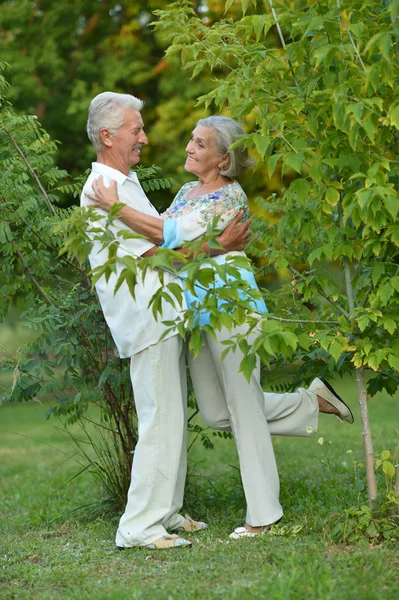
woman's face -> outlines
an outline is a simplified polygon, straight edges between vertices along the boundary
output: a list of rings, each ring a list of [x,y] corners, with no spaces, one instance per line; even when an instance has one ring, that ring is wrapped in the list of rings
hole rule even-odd
[[[213,172],[218,174],[220,167],[226,164],[226,158],[219,155],[216,149],[214,140],[215,136],[215,132],[213,129],[199,125],[194,129],[190,140],[186,147],[187,157],[185,164],[185,169],[199,177],[205,177]]]

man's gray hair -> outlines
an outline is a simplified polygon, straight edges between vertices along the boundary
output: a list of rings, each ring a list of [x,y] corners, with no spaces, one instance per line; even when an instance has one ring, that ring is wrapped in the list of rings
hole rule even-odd
[[[215,130],[215,144],[217,152],[222,156],[229,155],[230,162],[220,170],[221,175],[228,177],[234,177],[238,175],[247,168],[253,165],[254,161],[249,158],[247,150],[242,143],[229,152],[230,146],[245,133],[239,123],[229,117],[219,116],[211,116],[198,121],[197,126],[203,126]]]
[[[144,104],[141,100],[132,95],[110,92],[107,91],[99,94],[91,101],[87,124],[87,134],[97,153],[103,149],[103,143],[100,134],[100,130],[104,128],[108,129],[112,135],[116,134],[118,130],[125,122],[125,114],[127,110],[134,110],[141,111]]]

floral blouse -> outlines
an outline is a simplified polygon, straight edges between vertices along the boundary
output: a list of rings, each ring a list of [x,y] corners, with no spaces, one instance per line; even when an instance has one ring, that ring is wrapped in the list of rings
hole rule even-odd
[[[164,239],[163,247],[176,248],[183,246],[185,242],[195,240],[205,233],[208,225],[215,217],[219,217],[217,227],[222,230],[231,222],[239,211],[244,210],[243,221],[250,217],[249,213],[247,197],[238,182],[234,181],[213,192],[206,194],[194,199],[187,198],[187,193],[198,184],[195,180],[184,185],[177,194],[169,208],[160,216],[165,220],[163,233]],[[198,308],[207,290],[196,284],[194,296],[189,289],[184,290],[188,308]],[[247,281],[251,288],[258,289],[252,271],[245,269],[239,269],[241,277]],[[199,325],[209,324],[209,317],[204,310],[199,310]],[[254,309],[262,313],[268,312],[262,299],[254,303]],[[216,274],[213,286],[216,289],[225,285],[223,280]],[[226,261],[226,253],[212,258],[221,265]],[[241,255],[245,256],[245,252],[234,252],[229,254]],[[223,306],[223,301],[219,301],[219,306]]]
[[[238,182],[234,181],[213,192],[206,194],[194,199],[188,199],[187,195],[197,184],[196,180],[185,184],[177,194],[169,208],[160,216],[164,219],[174,219],[195,213],[199,225],[205,227],[217,216],[235,214],[241,210],[245,212],[242,220],[249,219],[249,213],[247,197]]]

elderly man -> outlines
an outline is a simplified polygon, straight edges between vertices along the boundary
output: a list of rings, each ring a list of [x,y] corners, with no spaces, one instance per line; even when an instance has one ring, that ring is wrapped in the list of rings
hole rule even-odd
[[[116,541],[118,548],[145,546],[149,548],[171,548],[181,546],[190,546],[193,542],[168,532],[175,531],[193,532],[205,528],[206,524],[188,519],[178,513],[182,505],[186,472],[186,374],[182,339],[170,331],[160,342],[165,326],[155,319],[147,304],[161,284],[157,271],[147,271],[145,278],[138,277],[134,300],[125,282],[114,294],[115,288],[122,266],[117,265],[107,282],[103,275],[96,284],[96,290],[109,328],[121,357],[131,359],[130,370],[138,419],[139,438],[134,453],[131,482],[125,511],[120,520]],[[140,148],[148,143],[141,114],[143,102],[131,95],[105,92],[92,99],[87,126],[88,135],[97,153],[97,159],[82,192],[81,206],[89,206],[93,182],[101,175],[106,183],[116,181],[120,201],[148,215],[158,217],[158,213],[146,197],[131,167],[140,161]],[[132,256],[136,259],[151,255],[156,251],[157,245],[148,239],[128,239],[119,238],[118,256]],[[237,224],[238,218],[217,238],[224,250],[241,249],[249,233],[247,224]],[[94,241],[90,259],[92,269],[104,264],[108,257],[108,249],[102,249],[100,242]],[[179,312],[168,303],[164,303],[162,315],[164,320],[176,320]],[[114,233],[126,228],[117,218],[110,227]],[[164,285],[173,280],[173,275],[164,272]]]

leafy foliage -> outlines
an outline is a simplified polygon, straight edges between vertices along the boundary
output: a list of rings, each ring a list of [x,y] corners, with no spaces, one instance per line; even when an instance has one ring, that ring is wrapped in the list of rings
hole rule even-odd
[[[0,292],[0,311],[3,319],[11,305],[17,304],[22,311],[21,324],[38,332],[35,341],[21,348],[16,357],[2,360],[1,371],[13,373],[13,387],[0,395],[0,401],[24,402],[39,396],[56,400],[48,415],[59,416],[66,426],[79,422],[93,451],[87,455],[90,467],[103,484],[110,504],[123,506],[130,480],[131,455],[137,440],[137,423],[127,361],[117,358],[114,346],[87,273],[85,265],[60,253],[64,220],[72,217],[72,210],[57,207],[60,191],[76,194],[81,192],[82,177],[65,187],[66,172],[55,166],[56,146],[34,116],[18,116],[3,96],[7,82],[0,75],[0,160],[3,168],[0,173],[1,204],[0,209],[0,260],[2,268],[2,284]],[[165,188],[170,184],[170,179],[157,179],[158,167],[141,168],[139,174],[149,186]],[[85,445],[78,444],[80,452],[85,455]],[[81,250],[83,256],[89,248],[87,243]]]
[[[399,211],[397,146],[399,139],[399,88],[397,2],[356,2],[328,0],[306,2],[301,0],[275,5],[269,0],[261,14],[246,14],[249,2],[241,0],[242,18],[234,20],[228,18],[210,25],[199,18],[188,0],[172,3],[167,10],[158,10],[156,28],[170,38],[167,57],[178,56],[194,79],[205,68],[214,73],[215,87],[198,99],[206,108],[214,106],[238,118],[252,120],[255,129],[240,140],[256,150],[272,178],[277,167],[292,178],[281,194],[258,200],[263,215],[270,215],[265,229],[265,218],[259,217],[253,225],[258,236],[250,251],[262,257],[265,270],[292,271],[292,281],[268,296],[272,314],[263,319],[256,341],[250,348],[244,334],[233,339],[245,353],[241,368],[247,377],[255,365],[255,353],[268,362],[269,358],[302,359],[301,376],[309,379],[317,366],[319,374],[356,371],[363,430],[370,501],[376,497],[372,442],[368,419],[365,368],[375,373],[368,381],[369,394],[385,388],[391,395],[399,386],[399,344],[397,335],[399,316],[399,233],[397,217]],[[214,317],[209,330],[241,324],[247,319],[250,330],[254,330],[260,315],[246,317],[250,306],[241,307],[240,285],[226,281],[219,294],[228,298],[232,307],[222,317],[213,293],[213,272],[203,273],[198,262],[185,282],[191,288],[201,272],[202,284],[209,288],[207,308]],[[187,311],[184,324],[170,324],[177,329],[192,328],[190,347],[198,350],[201,334],[195,330],[194,316]],[[280,40],[279,47],[268,44],[267,33],[275,28]],[[228,1],[226,11],[234,4]]]
[[[226,282],[220,293],[227,309],[223,313],[218,309],[213,288],[215,264],[201,268],[202,257],[194,246],[195,260],[182,266],[188,268],[187,285],[193,287],[197,281],[207,290],[204,303],[211,315],[209,331],[222,326],[232,327],[246,321],[253,331],[262,320],[255,343],[250,347],[244,335],[232,340],[240,345],[246,355],[241,369],[248,376],[258,354],[266,361],[302,361],[298,376],[308,381],[316,370],[321,375],[357,370],[363,418],[367,414],[364,368],[372,374],[367,383],[370,395],[384,388],[392,394],[399,385],[399,349],[397,331],[399,316],[399,278],[398,179],[397,147],[399,127],[397,2],[324,1],[288,1],[275,6],[272,0],[263,4],[228,2],[224,7],[230,10],[242,5],[242,17],[203,22],[188,0],[182,0],[157,13],[156,33],[163,39],[169,35],[168,64],[176,66],[179,59],[195,80],[202,74],[211,72],[214,80],[199,98],[203,108],[215,107],[253,125],[253,131],[244,137],[244,143],[257,151],[260,165],[266,165],[270,179],[281,172],[287,185],[280,193],[258,200],[260,215],[252,222],[256,238],[248,250],[260,259],[263,272],[291,273],[291,280],[272,292],[265,292],[270,313],[263,321],[242,299],[254,297],[237,275],[233,262],[217,273]],[[56,277],[59,261],[45,261],[47,251],[35,253],[34,244],[19,250],[23,257],[27,250],[58,285],[57,292],[40,285],[40,296],[61,307],[65,283]],[[182,321],[169,325],[181,333],[191,328],[191,348],[199,349],[200,335],[193,312],[187,311]],[[175,252],[166,250],[142,262],[139,268],[174,269]],[[69,261],[79,245],[86,253],[88,246],[78,244],[83,240],[82,218],[70,216],[77,233],[68,238],[68,253],[62,260]],[[19,193],[15,198],[16,206],[32,174],[15,155],[12,163]],[[52,186],[61,182],[61,173],[45,162],[44,150],[39,143],[39,157],[45,167],[43,176]],[[175,289],[161,289],[151,305],[158,314],[161,298],[180,301]],[[40,234],[51,223],[61,219],[57,210],[36,224]],[[11,258],[6,281],[12,281],[16,262],[12,244],[5,244]],[[134,286],[137,265],[125,264],[124,278]],[[20,283],[27,296],[38,297],[32,278]],[[37,316],[58,335],[56,310],[49,318]],[[15,222],[6,219],[2,238],[10,242]],[[13,116],[15,126],[33,127],[33,119]],[[2,177],[10,187],[11,171],[6,170]],[[36,181],[34,195],[45,198]],[[112,270],[113,253],[103,271]],[[19,267],[28,273],[26,257]],[[27,380],[26,389],[38,382]],[[97,348],[109,348],[103,341]]]
[[[79,176],[95,157],[85,131],[88,106],[94,95],[106,90],[135,94],[146,102],[142,117],[151,142],[142,151],[142,159],[145,164],[159,163],[165,173],[174,174],[178,183],[173,186],[173,193],[189,178],[183,167],[185,159],[184,150],[196,121],[210,113],[197,103],[197,98],[214,88],[213,73],[205,66],[193,80],[190,73],[181,69],[178,55],[164,57],[164,50],[167,43],[163,31],[151,27],[153,9],[167,9],[168,0],[122,0],[117,3],[107,0],[77,0],[73,2],[60,0],[56,3],[45,0],[33,4],[28,0],[8,1],[0,0],[0,57],[9,63],[7,77],[11,85],[7,94],[17,113],[36,115],[52,139],[61,141],[57,148],[57,163],[74,176]],[[245,187],[251,197],[267,188],[273,190],[280,189],[281,185],[277,174],[270,183],[265,169],[260,169],[257,174],[245,178]],[[202,13],[203,2],[190,3],[195,11],[206,23],[218,22],[223,16],[224,4],[218,0],[209,0],[207,14]],[[166,210],[174,196],[169,189],[153,190],[152,203]],[[72,195],[66,190],[62,195],[63,206],[72,204]],[[227,14],[238,15],[238,6],[233,4]]]
[[[275,195],[259,202],[261,209],[272,216],[265,230],[265,218],[256,218],[254,226],[259,236],[251,252],[263,257],[266,270],[274,266],[281,271],[288,268],[292,273],[292,281],[268,299],[273,311],[276,305],[282,318],[303,320],[290,328],[290,333],[308,357],[310,352],[322,355],[336,372],[363,366],[376,373],[369,381],[369,392],[374,393],[384,387],[392,394],[398,385],[399,351],[397,335],[399,312],[399,233],[397,217],[399,211],[397,147],[399,136],[397,43],[397,3],[359,2],[287,2],[283,5],[263,4],[274,10],[245,16],[248,3],[242,1],[243,17],[238,20],[225,19],[208,28],[195,14],[189,1],[173,3],[167,11],[158,11],[158,28],[174,33],[166,55],[180,55],[183,65],[195,76],[205,65],[213,71],[218,83],[212,91],[199,99],[204,105],[225,109],[238,118],[253,118],[255,130],[244,138],[246,145],[256,148],[260,161],[265,162],[271,177],[278,165],[284,173],[297,173],[281,197]],[[278,355],[280,350],[270,342],[270,331],[265,331],[258,347]],[[281,42],[280,47],[268,47],[267,33],[277,27]],[[281,324],[266,322],[266,329],[278,330]],[[228,77],[218,75],[219,68],[229,69]],[[290,357],[288,347],[281,351]],[[315,321],[327,321],[321,327]]]

